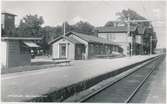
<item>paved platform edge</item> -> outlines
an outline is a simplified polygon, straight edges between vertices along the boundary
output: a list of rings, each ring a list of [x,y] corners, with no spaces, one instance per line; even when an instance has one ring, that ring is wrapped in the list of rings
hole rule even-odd
[[[152,59],[156,57],[157,57],[159,56],[155,56],[153,57],[152,57],[148,59],[132,64],[128,66],[126,66],[122,68],[112,71],[108,73],[103,74],[89,79],[81,81],[77,83],[73,84],[69,86],[64,87],[54,91],[55,92],[51,92],[44,95],[41,95],[41,97],[34,98],[30,100],[26,101],[27,102],[61,102],[65,99],[73,95],[74,95],[74,94],[87,89],[100,82],[101,81],[111,77],[111,76],[115,76],[125,71],[127,71],[127,70],[136,66]]]

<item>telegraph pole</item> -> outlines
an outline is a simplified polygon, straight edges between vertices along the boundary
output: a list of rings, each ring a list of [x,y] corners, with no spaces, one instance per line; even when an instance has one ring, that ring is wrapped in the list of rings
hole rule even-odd
[[[64,30],[64,35],[65,37],[65,32],[66,34],[65,29],[65,22],[63,23],[64,25],[63,24]]]
[[[130,16],[128,14],[127,27],[127,31],[128,37],[131,37],[133,36],[130,36]],[[129,48],[130,48],[129,52],[131,53],[129,53],[131,57],[132,55],[132,50],[133,52],[132,47],[132,39],[130,38],[129,41],[130,39],[130,44]]]

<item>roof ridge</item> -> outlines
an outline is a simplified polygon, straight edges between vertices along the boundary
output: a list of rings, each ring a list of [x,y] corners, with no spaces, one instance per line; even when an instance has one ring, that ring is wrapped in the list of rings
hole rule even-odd
[[[118,45],[117,44],[106,39],[100,37],[92,36],[92,35],[84,34],[85,33],[71,32],[79,37],[79,38],[84,38],[84,40],[89,42],[100,42],[100,43],[104,43],[104,44],[111,44],[112,43],[112,44]],[[78,35],[86,36],[88,38],[89,37],[89,39],[85,39],[85,37],[78,36]],[[92,38],[94,38],[93,40]],[[77,35],[77,34],[79,34]]]

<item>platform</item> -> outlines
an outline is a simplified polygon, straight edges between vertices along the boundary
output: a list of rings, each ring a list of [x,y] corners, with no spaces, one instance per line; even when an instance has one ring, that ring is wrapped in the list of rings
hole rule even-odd
[[[82,86],[82,88],[88,86],[84,84],[92,84],[94,83],[102,77],[97,77],[103,75],[107,73],[111,73],[118,70],[122,69],[125,67],[133,65],[137,63],[139,63],[154,57],[157,55],[151,55],[149,56],[138,56],[128,57],[113,59],[98,59],[88,60],[74,61],[71,66],[59,66],[51,68],[46,69],[38,70],[23,72],[14,73],[10,74],[6,74],[1,76],[1,86],[2,90],[1,94],[2,98],[2,101],[15,101],[13,102],[22,101],[30,101],[34,98],[39,97],[39,99],[38,100],[34,100],[32,101],[53,101],[52,98],[54,95],[54,98],[59,97],[59,95],[63,94],[63,92],[67,91],[71,93],[70,88],[71,90],[74,85],[76,88],[76,90],[83,90],[79,88]],[[68,89],[63,90],[61,89],[66,88]],[[86,83],[81,83],[84,82]]]

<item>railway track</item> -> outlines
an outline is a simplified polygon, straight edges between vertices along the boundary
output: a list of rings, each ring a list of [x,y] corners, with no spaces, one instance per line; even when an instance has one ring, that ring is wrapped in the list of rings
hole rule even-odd
[[[114,82],[104,86],[101,88],[97,90],[92,93],[91,93],[86,96],[85,96],[77,101],[75,102],[102,102],[119,103],[129,103],[133,97],[134,95],[135,97],[136,92],[138,92],[140,88],[147,80],[152,73],[158,66],[164,57],[163,55],[160,56],[155,58],[151,60],[141,67],[140,67],[132,72],[123,77],[118,80]]]
[[[79,102],[105,102],[122,103],[129,103],[133,97],[134,95],[135,97],[136,92],[139,91],[140,87],[144,84],[152,73],[157,67],[159,65],[163,58],[163,56],[161,56],[159,57],[148,64],[142,67],[118,81],[110,85],[105,88],[104,88],[89,96],[79,100],[81,101]]]

